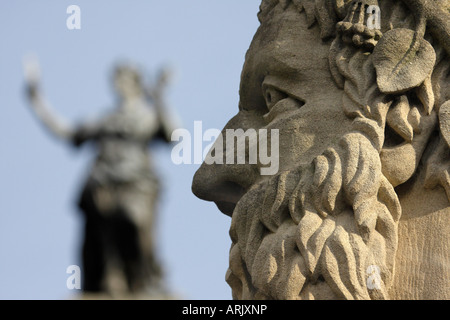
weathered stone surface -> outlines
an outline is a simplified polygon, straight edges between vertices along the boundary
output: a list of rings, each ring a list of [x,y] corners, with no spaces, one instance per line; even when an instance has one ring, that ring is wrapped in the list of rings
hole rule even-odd
[[[223,129],[279,129],[279,170],[274,176],[259,175],[262,164],[203,164],[195,175],[192,188],[197,197],[216,203],[221,211],[231,216],[231,238],[230,263],[226,278],[236,299],[450,299],[450,181],[449,114],[449,34],[450,8],[448,1],[404,0],[356,1],[334,0],[263,0],[259,17],[261,24],[248,50],[241,78],[239,112]],[[379,25],[376,24],[376,11],[380,13]]]

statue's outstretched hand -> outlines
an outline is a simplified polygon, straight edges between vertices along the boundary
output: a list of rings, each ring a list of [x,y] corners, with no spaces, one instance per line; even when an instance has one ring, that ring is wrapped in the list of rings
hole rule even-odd
[[[53,112],[49,104],[41,93],[40,86],[40,67],[37,58],[30,56],[24,58],[23,62],[25,81],[25,88],[27,97],[29,100],[31,108],[38,118],[50,131],[52,133],[59,138],[68,141],[72,141],[74,134],[73,128],[67,124],[55,114]]]
[[[24,72],[26,84],[26,92],[27,96],[31,101],[35,101],[38,97],[39,92],[40,74],[40,69],[38,61],[34,56],[26,56],[23,61]]]

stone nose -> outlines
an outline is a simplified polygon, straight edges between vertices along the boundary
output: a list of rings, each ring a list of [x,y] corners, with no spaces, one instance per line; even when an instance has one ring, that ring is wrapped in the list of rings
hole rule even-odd
[[[199,198],[208,201],[214,201],[220,211],[227,215],[231,216],[237,203],[250,187],[261,178],[260,171],[258,164],[250,164],[249,150],[250,142],[256,143],[257,134],[249,135],[251,137],[244,138],[245,134],[249,134],[252,128],[260,128],[261,124],[257,119],[248,112],[239,111],[227,124],[213,146],[214,151],[210,150],[207,157],[201,166],[194,175],[192,186],[192,192]],[[238,144],[239,137],[244,144],[244,148],[239,149]],[[242,165],[239,159],[244,160]],[[231,130],[234,134],[229,135]]]
[[[252,165],[230,164],[211,164],[203,163],[194,176],[192,186],[192,192],[199,198],[208,201],[213,201],[222,213],[231,216],[237,203],[249,188],[259,177],[259,171]]]

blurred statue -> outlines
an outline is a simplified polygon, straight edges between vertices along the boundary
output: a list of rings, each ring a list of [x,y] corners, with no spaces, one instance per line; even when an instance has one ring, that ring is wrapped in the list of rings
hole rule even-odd
[[[148,150],[149,143],[156,139],[161,139],[168,143],[176,122],[163,103],[162,95],[168,79],[168,72],[164,70],[160,73],[156,84],[149,88],[145,87],[139,71],[130,65],[120,65],[115,68],[114,77],[114,86],[118,96],[118,106],[99,120],[73,127],[66,125],[54,115],[41,94],[39,82],[39,69],[36,62],[29,61],[25,66],[28,97],[37,116],[48,129],[59,138],[77,147],[87,142],[93,142],[97,149],[97,156],[81,193],[79,205],[85,216],[85,231],[82,255],[83,265],[83,290],[87,293],[100,293],[115,296],[150,294],[163,290],[161,266],[155,254],[153,234],[155,218],[155,207],[159,193],[159,182],[151,165]]]
[[[235,299],[450,299],[450,1],[433,0],[262,0],[258,16],[261,23],[248,50],[241,78],[239,110],[223,130],[241,129],[256,133],[279,132],[279,171],[271,176],[259,173],[266,164],[263,160],[253,163],[233,164],[233,141],[218,141],[194,177],[192,190],[201,199],[215,202],[220,210],[231,217],[230,237],[232,241],[227,279]],[[248,159],[255,147],[250,143],[244,154],[237,154],[238,159]],[[212,160],[222,154],[228,163]]]

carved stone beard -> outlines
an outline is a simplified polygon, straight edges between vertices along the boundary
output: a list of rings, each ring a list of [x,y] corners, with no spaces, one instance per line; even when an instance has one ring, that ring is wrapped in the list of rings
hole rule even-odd
[[[231,287],[234,299],[388,299],[388,290],[392,280],[397,243],[397,227],[401,212],[401,207],[393,186],[382,173],[380,153],[384,140],[386,117],[390,104],[377,89],[375,79],[366,79],[367,90],[355,90],[367,94],[364,100],[370,101],[370,110],[360,110],[353,102],[351,82],[346,83],[344,98],[344,110],[349,117],[354,117],[353,130],[341,138],[339,142],[314,159],[310,164],[282,172],[270,179],[253,186],[241,199],[234,210],[230,232],[232,243],[227,281]],[[365,65],[357,70],[372,74],[370,58],[361,59],[360,52],[353,51],[349,60],[358,59]]]
[[[344,136],[338,147],[329,149],[322,155],[317,157],[310,165],[283,172],[268,181],[258,184],[248,191],[238,203],[234,212],[230,232],[232,243],[227,281],[233,289],[233,298],[238,299],[378,299],[388,298],[387,290],[392,278],[394,258],[397,245],[397,223],[400,213],[400,205],[392,186],[382,174],[379,154],[364,134],[351,133]],[[369,265],[380,271],[380,282],[368,289],[367,282],[371,275],[367,273]]]

